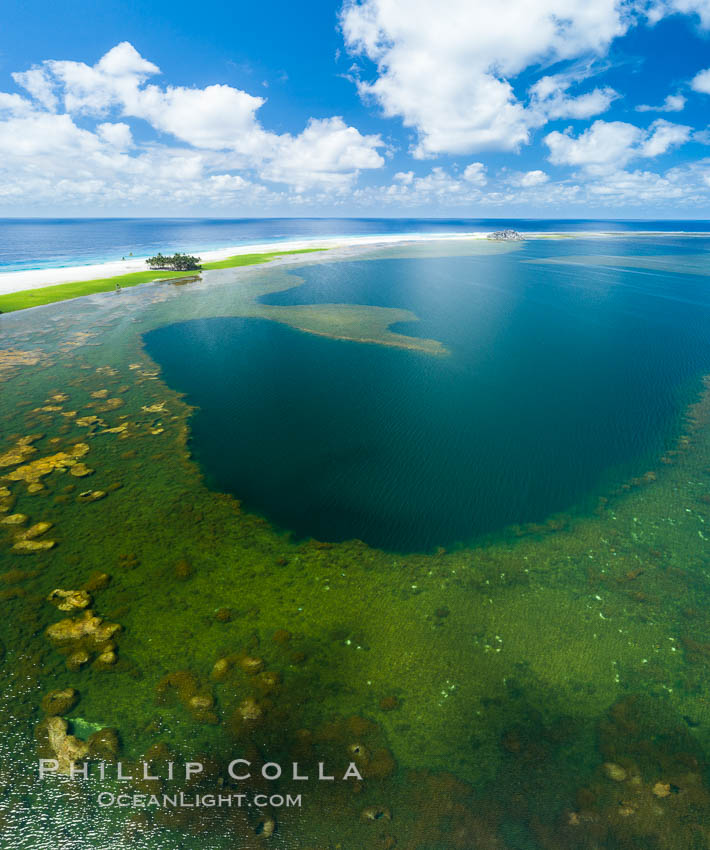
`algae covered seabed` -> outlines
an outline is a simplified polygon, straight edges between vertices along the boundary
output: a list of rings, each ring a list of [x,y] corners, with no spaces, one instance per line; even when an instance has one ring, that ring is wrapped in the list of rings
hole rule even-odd
[[[491,542],[449,552],[398,555],[353,542],[295,541],[242,509],[234,498],[207,490],[186,446],[190,410],[142,349],[142,334],[161,325],[190,318],[233,315],[274,319],[309,332],[411,349],[413,356],[447,356],[440,342],[392,333],[389,324],[417,319],[405,310],[350,305],[268,306],[258,296],[292,286],[303,258],[291,258],[263,271],[212,271],[194,285],[155,284],[2,317],[0,487],[0,587],[2,659],[0,798],[2,846],[17,848],[373,848],[698,848],[710,846],[710,787],[708,783],[710,626],[707,541],[710,531],[710,390],[698,376],[696,397],[676,438],[656,464],[600,499],[595,513],[528,526]],[[98,808],[98,791],[116,791],[120,783],[96,777],[101,759],[131,765],[145,759],[163,777],[166,762],[202,761],[206,769],[198,779],[121,782],[121,791],[302,793],[301,808]],[[294,761],[314,777],[319,761],[337,776],[354,760],[364,781],[230,783],[225,764],[238,757],[288,766]],[[37,778],[36,758],[53,755],[93,762],[91,779]],[[48,598],[56,589],[82,592]]]

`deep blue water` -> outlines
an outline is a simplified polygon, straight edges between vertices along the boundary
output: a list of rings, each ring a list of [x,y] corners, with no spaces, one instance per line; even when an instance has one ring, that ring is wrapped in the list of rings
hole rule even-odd
[[[710,221],[629,221],[498,219],[330,219],[286,218],[277,219],[0,219],[0,271],[65,266],[117,260],[132,253],[135,257],[145,257],[160,251],[181,251],[198,252],[260,241],[352,235],[410,233],[432,233],[497,230],[509,226],[522,231],[638,230],[702,232],[710,231]]]
[[[410,308],[422,319],[394,329],[442,341],[452,353],[445,357],[311,336],[263,319],[220,318],[189,321],[154,330],[146,336],[147,351],[163,367],[165,379],[199,409],[192,421],[192,449],[213,487],[234,493],[247,506],[297,534],[325,540],[356,538],[399,552],[448,546],[502,530],[507,524],[543,521],[553,512],[587,508],[601,491],[653,466],[678,433],[683,409],[700,389],[699,376],[710,371],[710,276],[683,273],[683,262],[709,269],[710,240],[671,238],[530,242],[514,253],[483,256],[363,260],[299,267],[303,285],[265,298],[271,304],[353,303]],[[526,260],[593,253],[672,258],[673,272],[617,266],[535,264]]]

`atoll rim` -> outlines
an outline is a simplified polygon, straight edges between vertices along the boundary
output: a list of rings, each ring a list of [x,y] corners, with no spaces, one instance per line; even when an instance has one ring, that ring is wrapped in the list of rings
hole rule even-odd
[[[635,847],[705,847],[710,799],[707,771],[708,552],[710,497],[710,349],[697,332],[710,307],[704,294],[681,341],[682,304],[648,332],[674,353],[656,408],[627,421],[649,436],[632,451],[606,468],[576,500],[562,493],[555,510],[484,528],[419,547],[378,546],[365,539],[310,534],[257,509],[247,479],[222,488],[204,453],[204,410],[217,381],[206,377],[202,400],[175,379],[177,358],[162,362],[150,340],[184,324],[209,348],[211,322],[235,329],[224,363],[259,333],[254,382],[220,373],[232,431],[211,431],[226,467],[241,449],[246,471],[255,456],[269,485],[286,488],[287,450],[267,468],[263,459],[276,443],[256,444],[257,424],[279,409],[258,392],[256,385],[281,387],[265,344],[280,340],[321,388],[318,410],[346,399],[327,392],[327,369],[341,370],[352,389],[374,363],[426,375],[452,375],[461,362],[458,345],[427,312],[386,302],[396,294],[378,288],[380,303],[324,302],[334,279],[353,271],[381,275],[382,264],[411,275],[439,268],[500,269],[495,299],[506,299],[517,286],[507,274],[534,254],[579,261],[579,243],[485,243],[479,253],[440,245],[288,257],[264,269],[208,271],[199,287],[156,284],[2,316],[2,437],[0,441],[0,659],[1,669],[0,818],[15,846],[187,848],[395,848],[422,850]],[[389,459],[378,446],[348,443],[320,458],[326,473]],[[524,263],[532,275],[560,274],[569,285],[569,263]],[[675,284],[700,296],[701,275],[676,271]],[[379,413],[394,435],[407,412],[401,407]],[[591,282],[608,282],[609,264],[589,263]],[[640,374],[624,362],[606,335],[618,375]],[[300,475],[329,481],[310,455]],[[418,451],[424,466],[437,448],[422,437]],[[547,438],[563,458],[562,430]],[[658,266],[652,287],[672,272]],[[325,368],[316,360],[326,350],[334,354]],[[294,422],[286,405],[281,423]]]

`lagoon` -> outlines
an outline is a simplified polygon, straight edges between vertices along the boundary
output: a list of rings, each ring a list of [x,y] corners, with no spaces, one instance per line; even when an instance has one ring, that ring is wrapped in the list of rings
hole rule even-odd
[[[710,345],[705,330],[710,314],[707,277],[697,273],[697,263],[706,259],[703,240],[673,236],[616,240],[614,265],[606,260],[609,244],[595,240],[529,242],[519,248],[491,253],[476,247],[464,255],[400,250],[334,262],[324,260],[299,268],[278,291],[260,297],[260,303],[281,308],[341,304],[410,310],[419,320],[392,325],[392,331],[441,342],[444,356],[312,336],[264,319],[226,317],[189,320],[160,327],[146,335],[147,353],[160,364],[165,380],[197,408],[191,423],[191,449],[214,489],[233,493],[245,506],[299,537],[338,541],[354,538],[395,551],[419,551],[462,545],[525,523],[546,523],[553,515],[589,511],[606,492],[653,467],[681,426],[681,411],[697,395],[699,377],[710,368]]]

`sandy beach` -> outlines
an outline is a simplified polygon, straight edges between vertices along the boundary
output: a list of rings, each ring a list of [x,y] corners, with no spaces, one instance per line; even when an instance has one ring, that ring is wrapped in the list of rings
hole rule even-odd
[[[437,240],[457,240],[484,239],[488,234],[484,232],[470,232],[472,233],[440,234],[417,233],[396,235],[376,235],[276,241],[247,244],[198,253],[204,263],[212,262],[243,254],[297,250],[311,248],[342,248],[352,246],[378,245]],[[0,273],[0,295],[23,291],[58,284],[99,279],[148,270],[144,257],[134,257],[130,259],[102,263],[16,271]]]

